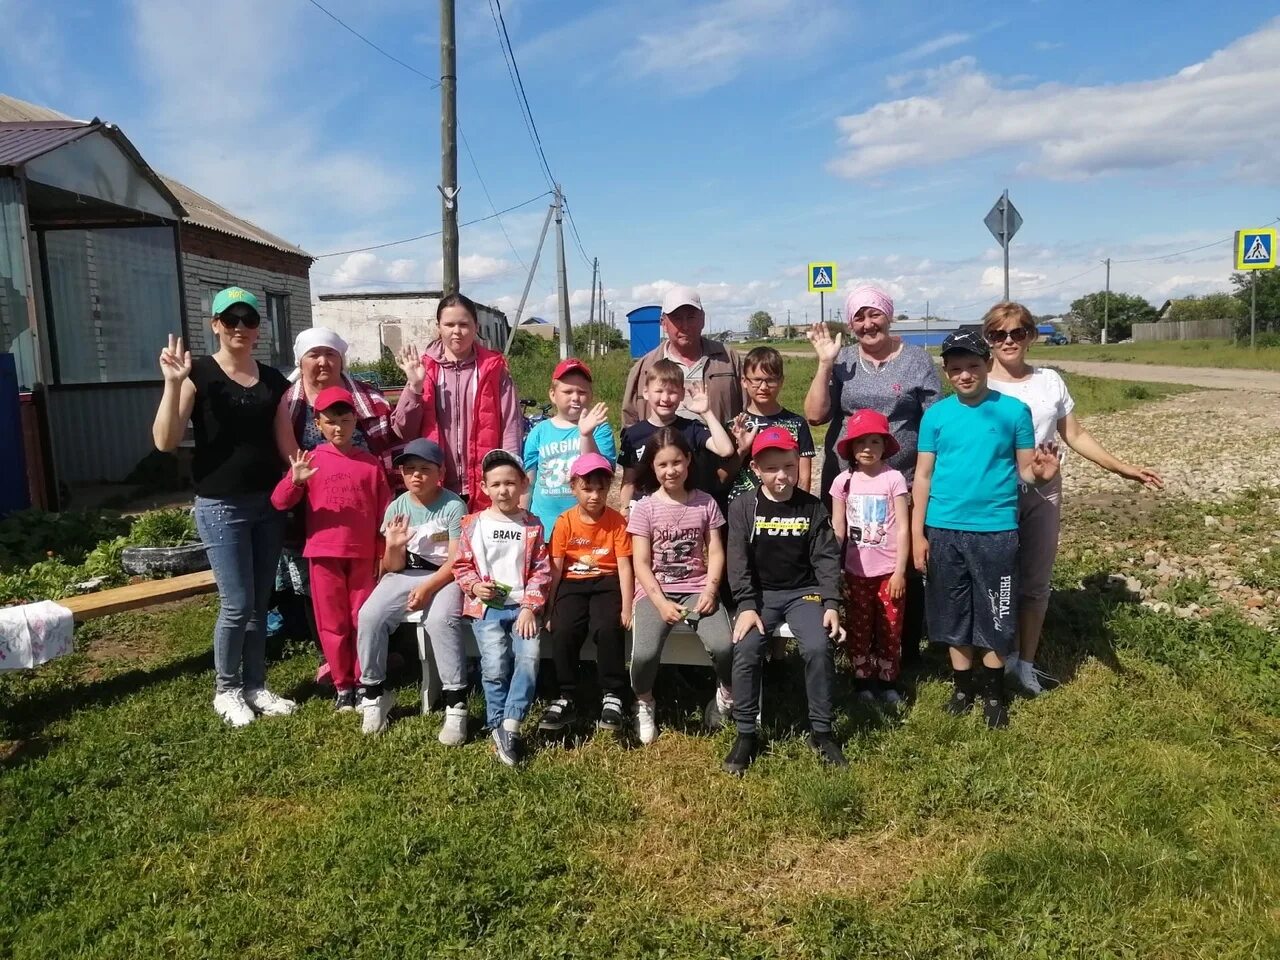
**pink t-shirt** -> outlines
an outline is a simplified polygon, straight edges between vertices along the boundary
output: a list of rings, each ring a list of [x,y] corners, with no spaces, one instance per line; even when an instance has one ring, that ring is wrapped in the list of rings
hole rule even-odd
[[[713,530],[725,525],[725,520],[714,499],[701,490],[690,491],[686,504],[673,503],[664,498],[660,499],[653,495],[647,496],[632,505],[627,528],[630,535],[648,538],[651,544],[651,566],[656,579],[667,596],[698,593],[706,586],[708,545]],[[636,596],[644,596],[643,587],[637,581]]]
[[[893,574],[897,560],[897,522],[895,498],[908,492],[904,477],[898,470],[887,468],[873,477],[859,471],[844,471],[835,478],[830,489],[832,498],[846,503],[846,545],[844,553],[844,569],[855,576],[876,577]]]

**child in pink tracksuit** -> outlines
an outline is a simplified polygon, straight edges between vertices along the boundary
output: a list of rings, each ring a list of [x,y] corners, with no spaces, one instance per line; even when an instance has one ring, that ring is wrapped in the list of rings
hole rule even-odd
[[[272,505],[286,511],[306,497],[304,557],[309,560],[312,601],[318,633],[337,693],[335,710],[354,710],[358,670],[355,626],[360,608],[375,587],[380,522],[392,495],[380,460],[353,445],[356,420],[353,396],[343,387],[330,387],[321,391],[314,404],[317,426],[327,442],[311,452],[299,451],[290,461],[290,468],[271,496]]]

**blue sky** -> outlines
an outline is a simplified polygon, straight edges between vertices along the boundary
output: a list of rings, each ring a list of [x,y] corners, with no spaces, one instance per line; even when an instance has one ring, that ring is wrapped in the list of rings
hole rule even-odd
[[[1006,185],[1026,222],[1012,245],[1012,294],[1040,312],[1055,311],[1103,283],[1102,257],[1113,262],[1112,287],[1153,300],[1228,287],[1230,244],[1165,258],[1280,217],[1280,23],[1274,2],[1036,3],[985,4],[912,0],[892,4],[807,0],[508,0],[502,5],[546,155],[568,198],[587,256],[599,256],[607,297],[621,314],[679,281],[700,286],[712,328],[743,326],[752,309],[813,319],[818,299],[805,292],[804,263],[835,259],[844,290],[858,280],[878,281],[894,294],[901,312],[973,318],[1001,292],[1000,256],[981,219]],[[118,124],[154,166],[319,255],[439,229],[439,89],[361,43],[307,0],[0,0],[0,90],[86,119],[95,115]],[[487,0],[459,0],[459,117],[476,162],[460,153],[461,216],[465,222],[531,199],[548,190],[512,89]],[[514,313],[545,210],[545,198],[462,232],[464,290]],[[326,8],[389,52],[433,78],[439,73],[437,4],[423,0],[320,0]],[[312,275],[314,290],[431,288],[440,282],[438,239],[318,260]],[[566,229],[574,318],[585,318],[590,272]],[[546,250],[531,297],[532,313],[554,313],[553,256]]]

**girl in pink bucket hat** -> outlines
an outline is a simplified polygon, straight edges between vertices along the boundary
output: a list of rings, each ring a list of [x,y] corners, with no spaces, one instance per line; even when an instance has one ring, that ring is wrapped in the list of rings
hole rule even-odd
[[[901,668],[901,642],[907,569],[910,557],[910,526],[908,520],[908,490],[904,476],[885,462],[900,450],[885,416],[876,410],[860,409],[850,416],[836,450],[849,467],[831,483],[833,527],[842,548],[847,643],[862,703],[875,703],[878,683],[881,701],[895,707],[902,699],[895,685]]]

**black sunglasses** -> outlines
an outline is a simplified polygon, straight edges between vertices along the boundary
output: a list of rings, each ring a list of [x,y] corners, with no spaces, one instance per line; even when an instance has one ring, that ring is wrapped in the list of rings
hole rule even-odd
[[[997,330],[986,333],[986,340],[992,344],[998,344],[1008,339],[1016,343],[1024,341],[1029,334],[1025,328],[1020,327],[1010,330]]]
[[[235,312],[225,311],[218,317],[224,326],[233,328],[241,324],[250,329],[255,329],[259,327],[261,321],[259,315],[253,311],[241,311]]]

